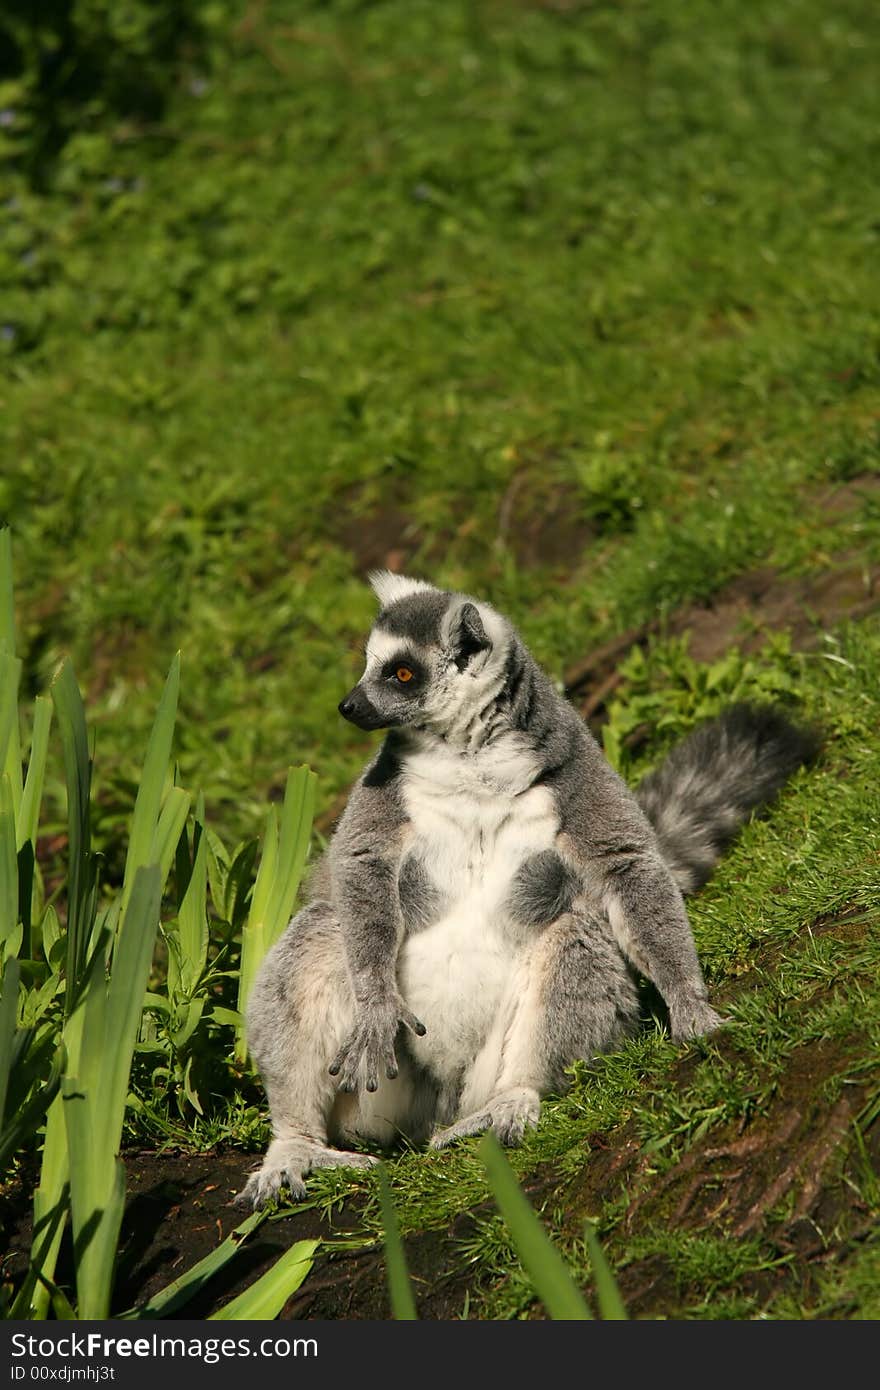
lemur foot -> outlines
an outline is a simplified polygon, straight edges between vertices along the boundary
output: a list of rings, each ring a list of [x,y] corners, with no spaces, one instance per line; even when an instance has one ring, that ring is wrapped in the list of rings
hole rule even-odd
[[[502,1093],[486,1103],[483,1108],[459,1120],[450,1127],[437,1131],[430,1140],[430,1148],[442,1149],[464,1138],[492,1129],[501,1143],[512,1147],[520,1144],[527,1128],[537,1126],[540,1110],[540,1096],[534,1089],[522,1087]]]
[[[682,1042],[712,1033],[722,1026],[727,1020],[719,1015],[707,1002],[696,998],[681,1002],[673,1001],[670,1005],[670,1033],[673,1041]]]
[[[364,1169],[374,1166],[380,1161],[372,1155],[330,1148],[306,1137],[285,1140],[276,1140],[271,1143],[261,1168],[250,1176],[245,1187],[234,1199],[236,1205],[251,1207],[256,1210],[279,1196],[282,1188],[287,1187],[291,1200],[302,1200],[306,1193],[305,1176],[316,1169],[338,1167]]]

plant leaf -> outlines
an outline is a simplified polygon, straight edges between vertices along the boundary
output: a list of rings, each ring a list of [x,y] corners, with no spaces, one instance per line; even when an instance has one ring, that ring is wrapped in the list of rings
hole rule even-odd
[[[122,904],[123,914],[127,906],[138,869],[155,862],[154,842],[163,802],[163,793],[170,760],[179,689],[180,655],[179,651],[172,660],[149,739],[133,813],[123,881]],[[177,841],[176,836],[171,849],[172,857]]]
[[[204,969],[207,959],[209,934],[206,911],[207,905],[207,854],[208,848],[206,836],[202,834],[199,840],[190,878],[178,915],[178,939],[180,954],[180,987],[184,994],[189,994],[195,987]]]
[[[81,1037],[76,1074],[65,1078],[61,1086],[70,1160],[71,1209],[76,1263],[78,1310],[82,1318],[108,1318],[117,1245],[125,1197],[125,1170],[118,1157],[129,1078],[158,921],[162,884],[158,864],[137,871],[114,950],[109,985],[105,979],[104,944],[110,933],[106,927],[91,957],[85,990]]]
[[[90,847],[90,804],[91,766],[82,698],[70,663],[65,658],[53,678],[51,693],[62,741],[68,802],[68,905],[65,1015],[69,1017],[75,1008],[86,963],[94,918],[97,863]]]
[[[412,1287],[407,1268],[404,1250],[385,1165],[381,1164],[379,1168],[379,1191],[384,1241],[387,1279],[393,1318],[399,1320],[414,1320],[418,1318]]]
[[[191,803],[191,794],[177,786],[170,788],[164,800],[156,826],[150,855],[146,863],[157,863],[160,867],[163,887],[167,880],[175,854]]]
[[[22,665],[21,661],[5,650],[0,650],[0,772],[5,772],[9,779],[14,818],[17,822],[22,792],[22,775],[19,729],[18,691]]]
[[[0,777],[0,958],[17,955],[21,944],[21,936],[18,931],[19,913],[18,870],[16,848],[15,816],[10,779],[7,772],[1,772]]]
[[[6,962],[2,974],[0,996],[0,1126],[3,1125],[6,1100],[12,1064],[13,1042],[16,1030],[18,992],[20,977],[20,967],[18,961],[13,958]]]
[[[314,1254],[321,1242],[314,1240],[298,1241],[279,1258],[273,1266],[252,1285],[217,1312],[211,1315],[211,1320],[273,1320],[278,1316],[287,1301],[305,1279],[314,1262]]]
[[[585,1224],[585,1235],[593,1270],[598,1304],[601,1317],[606,1320],[628,1320],[628,1315],[616,1281],[600,1244],[594,1222],[587,1220]]]
[[[32,737],[26,777],[19,814],[17,843],[19,849],[28,839],[35,847],[52,715],[52,701],[45,696],[38,696],[35,701]]]
[[[517,1181],[495,1136],[488,1132],[479,1143],[478,1153],[485,1167],[491,1191],[505,1220],[516,1251],[550,1317],[559,1320],[589,1320],[593,1316],[558,1252],[553,1245]]]

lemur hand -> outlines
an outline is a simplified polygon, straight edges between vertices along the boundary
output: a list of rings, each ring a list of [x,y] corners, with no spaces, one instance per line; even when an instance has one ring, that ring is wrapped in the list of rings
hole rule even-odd
[[[356,1091],[362,1061],[367,1091],[374,1092],[378,1089],[380,1065],[384,1065],[385,1074],[391,1080],[399,1073],[393,1044],[401,1022],[418,1036],[424,1036],[426,1028],[407,1007],[397,994],[385,999],[360,1005],[355,1028],[329,1067],[331,1076],[340,1076],[339,1090],[349,1092]]]

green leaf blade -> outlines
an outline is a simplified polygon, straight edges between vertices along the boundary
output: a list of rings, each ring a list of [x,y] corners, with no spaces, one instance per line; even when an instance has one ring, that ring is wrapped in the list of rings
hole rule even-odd
[[[0,1039],[0,1128],[4,1123],[6,1098],[11,1072],[13,1044],[16,1028],[18,993],[20,977],[20,967],[18,961],[13,958],[6,962],[0,981]]]
[[[605,1320],[628,1320],[628,1314],[612,1271],[600,1244],[594,1223],[588,1220],[585,1224],[585,1235],[594,1275],[597,1299],[601,1316]]]
[[[159,867],[154,865],[138,870],[114,951],[113,966],[107,998],[106,1033],[104,1041],[104,1065],[102,1071],[102,1105],[106,1141],[114,1154],[118,1150],[121,1133],[131,1065],[158,925],[162,885]]]
[[[315,1252],[321,1242],[315,1240],[299,1241],[282,1255],[271,1268],[246,1290],[217,1312],[211,1315],[211,1320],[274,1320],[292,1295],[300,1286],[313,1266]]]
[[[67,992],[64,1010],[69,1017],[76,1004],[79,987],[85,967],[94,914],[96,863],[91,851],[90,795],[91,769],[84,709],[81,694],[69,661],[65,660],[57,670],[51,685],[51,694],[62,742],[68,803],[68,863]]]
[[[406,1264],[406,1259],[385,1165],[379,1167],[379,1192],[385,1252],[387,1280],[393,1318],[399,1320],[417,1320],[418,1315],[410,1279]]]
[[[52,701],[44,696],[38,696],[35,701],[33,727],[27,773],[19,813],[17,844],[19,848],[28,840],[35,846],[39,819],[52,716]]]
[[[208,845],[206,836],[201,834],[188,886],[181,905],[178,918],[178,936],[180,952],[180,986],[185,994],[193,990],[206,965],[209,940],[207,913],[207,865]]]
[[[592,1316],[588,1307],[558,1252],[553,1246],[515,1177],[496,1138],[490,1132],[479,1142],[478,1153],[485,1167],[491,1191],[506,1222],[516,1251],[550,1317],[557,1320],[591,1320]]]
[[[9,778],[15,818],[18,818],[22,792],[22,770],[19,725],[18,692],[22,666],[22,662],[7,652],[0,649],[0,771],[4,771]]]
[[[123,881],[122,904],[123,914],[128,904],[137,871],[154,861],[154,839],[161,812],[166,778],[170,761],[179,690],[180,656],[179,651],[172,661],[149,738],[133,813]]]
[[[17,929],[19,922],[19,890],[16,845],[15,815],[11,785],[8,773],[2,772],[0,776],[0,959],[18,954],[21,939]]]

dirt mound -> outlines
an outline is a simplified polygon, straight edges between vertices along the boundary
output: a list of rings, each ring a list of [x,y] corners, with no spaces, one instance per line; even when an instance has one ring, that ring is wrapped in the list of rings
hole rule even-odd
[[[800,1306],[816,1291],[816,1277],[824,1264],[839,1260],[848,1245],[873,1231],[875,1224],[854,1183],[847,1182],[855,1161],[849,1139],[878,1079],[854,1084],[830,1107],[823,1097],[822,1083],[845,1072],[849,1055],[845,1047],[810,1045],[793,1051],[769,1108],[760,1117],[722,1136],[715,1132],[700,1141],[660,1177],[654,1170],[656,1155],[644,1155],[633,1133],[590,1137],[591,1157],[568,1189],[555,1193],[554,1202],[568,1211],[573,1234],[577,1217],[593,1214],[604,1200],[624,1190],[631,1195],[621,1227],[626,1235],[637,1235],[642,1227],[662,1225],[671,1232],[738,1239],[759,1234],[769,1256],[756,1271],[746,1274],[742,1290],[765,1301],[788,1290]],[[682,1285],[664,1254],[652,1253],[617,1270],[620,1288],[632,1317],[675,1317],[696,1300],[695,1292]],[[880,1121],[875,1118],[863,1131],[866,1153],[875,1170],[880,1164]]]
[[[880,607],[880,564],[867,564],[862,555],[838,554],[828,569],[808,576],[786,577],[771,568],[758,569],[739,576],[725,586],[706,604],[688,604],[664,618],[662,631],[671,637],[689,633],[688,651],[697,660],[709,664],[735,645],[747,653],[759,649],[769,631],[789,631],[794,650],[808,650],[819,642],[822,631],[843,621],[861,618]],[[662,629],[659,618],[624,631],[569,668],[564,677],[565,691],[588,720],[600,722],[605,705],[621,682],[618,665],[633,646],[644,646]]]

